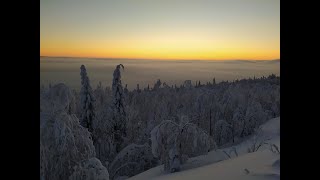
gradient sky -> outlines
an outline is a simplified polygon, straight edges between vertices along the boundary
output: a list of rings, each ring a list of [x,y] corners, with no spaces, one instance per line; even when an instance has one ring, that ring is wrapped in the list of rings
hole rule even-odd
[[[213,60],[238,59],[257,60],[280,59],[280,0],[40,0],[40,56],[57,56],[111,58],[135,58],[158,59],[194,59]]]

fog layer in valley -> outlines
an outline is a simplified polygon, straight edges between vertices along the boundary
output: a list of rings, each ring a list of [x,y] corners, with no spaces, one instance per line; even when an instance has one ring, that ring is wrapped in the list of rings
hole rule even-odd
[[[165,82],[170,86],[175,84],[178,85],[182,84],[186,80],[192,80],[192,84],[200,80],[202,84],[210,81],[210,83],[215,76],[217,82],[224,80],[233,81],[231,80],[253,77],[267,76],[271,74],[280,75],[280,60],[270,61],[218,61],[167,61],[156,60],[106,59],[72,58],[40,57],[40,85],[44,85],[46,86],[50,83],[54,84],[59,83],[65,83],[70,87],[79,90],[80,86],[80,67],[83,63],[86,66],[90,82],[94,89],[100,80],[103,86],[111,86],[112,80],[112,74],[116,65],[122,63],[125,68],[122,74],[122,84],[128,84],[128,89],[131,90],[135,88],[138,83],[142,89],[149,84],[151,88],[158,78],[163,82]]]

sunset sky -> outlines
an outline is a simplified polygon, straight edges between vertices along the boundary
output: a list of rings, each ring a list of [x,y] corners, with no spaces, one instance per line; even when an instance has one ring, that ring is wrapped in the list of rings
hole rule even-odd
[[[280,59],[280,0],[40,0],[40,56],[55,56],[109,58],[177,59],[221,60],[232,59],[259,60]]]

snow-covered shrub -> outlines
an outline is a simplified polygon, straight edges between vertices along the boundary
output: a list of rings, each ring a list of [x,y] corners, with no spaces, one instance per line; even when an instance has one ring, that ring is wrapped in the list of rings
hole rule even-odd
[[[99,159],[98,159],[94,157],[80,163],[79,165],[75,166],[74,171],[70,177],[69,176],[69,180],[109,180],[109,174],[107,168],[102,165]]]
[[[95,151],[90,134],[87,129],[81,126],[78,118],[74,115],[68,115],[65,111],[61,111],[53,114],[46,113],[44,112],[40,113],[40,153],[41,177],[47,180],[66,179],[69,177],[73,170],[73,167],[82,161],[90,158],[95,156]]]
[[[231,125],[227,123],[227,122],[223,120],[219,120],[215,125],[215,140],[218,146],[222,145],[228,142],[232,139],[232,132]]]
[[[216,150],[218,147],[217,143],[215,141],[213,136],[209,136],[209,140],[210,146],[209,151],[214,150]]]
[[[170,172],[172,173],[180,171],[181,162],[180,153],[178,151],[176,146],[173,147],[173,148],[169,150],[169,156]]]
[[[258,151],[259,149],[260,148],[265,145],[268,144],[267,142],[270,138],[264,135],[263,135],[261,127],[259,127],[254,129],[254,136],[252,138],[250,145],[247,150],[248,153],[250,153]]]
[[[174,148],[176,142],[176,138],[179,130],[179,126],[175,123],[171,121],[164,121],[164,122],[157,126],[151,131],[152,151],[153,155],[161,160],[161,163],[165,164],[164,165],[164,170],[168,172],[171,170],[170,163],[169,151],[173,148]]]
[[[157,165],[157,161],[156,160],[153,156],[151,150],[151,148],[147,143],[143,145],[131,144],[127,146],[119,152],[112,162],[109,167],[110,173],[110,177],[111,179],[115,179],[121,176],[126,176],[130,177],[137,174],[149,169]]]
[[[97,114],[97,116],[93,124],[93,131],[92,133],[95,138],[94,139],[94,144],[96,152],[96,157],[99,158],[102,163],[106,166],[105,162],[111,162],[111,160],[115,157],[116,153],[115,145],[112,132],[112,125],[110,121],[111,118],[110,115],[105,112],[102,112],[102,114]]]
[[[210,147],[210,140],[209,136],[205,131],[190,123],[185,123],[187,124],[180,125],[179,130],[180,128],[180,131],[177,137],[177,144],[179,148],[180,153],[188,157],[193,157],[205,154],[209,151]],[[182,163],[183,163],[187,160],[182,159]]]
[[[246,111],[244,124],[241,136],[246,136],[250,135],[254,132],[255,128],[259,127],[262,123],[266,121],[266,114],[263,110],[259,102],[253,101],[248,105],[248,107]]]
[[[111,121],[112,117],[112,114],[109,107],[112,103],[112,95],[111,91],[108,90],[103,88],[101,83],[100,81],[97,87],[94,91],[95,99],[96,97],[95,106],[95,117],[93,122],[92,123],[92,127],[93,129],[92,134],[94,142],[94,144],[96,152],[96,157],[101,161],[104,166],[106,166],[106,162],[110,162],[115,156],[116,154],[113,136],[113,126]]]
[[[232,118],[231,127],[233,143],[235,141],[235,137],[239,137],[241,134],[243,127],[244,129],[245,121],[245,114],[246,112],[243,106],[238,106],[235,111]]]
[[[210,148],[209,135],[195,125],[191,123],[178,124],[172,121],[167,120],[163,122],[157,126],[151,131],[152,151],[153,155],[159,158],[164,165],[164,170],[168,172],[174,172],[180,169],[180,164],[183,164],[189,158],[197,155],[206,154]],[[176,157],[180,157],[177,160]]]
[[[277,145],[273,143],[269,143],[270,149],[271,152],[280,154],[280,149]]]
[[[43,145],[41,139],[40,141],[40,178],[41,180],[44,179],[45,174],[47,169],[48,169],[48,163],[49,159],[45,156],[48,154],[48,150],[47,147],[46,147]]]

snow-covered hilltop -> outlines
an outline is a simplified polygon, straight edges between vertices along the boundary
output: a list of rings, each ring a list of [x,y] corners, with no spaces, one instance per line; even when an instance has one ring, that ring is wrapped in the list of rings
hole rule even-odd
[[[91,72],[83,66],[79,69],[79,82],[82,86],[80,92],[71,89],[62,83],[40,88],[40,177],[47,180],[54,179],[125,179],[130,177],[134,179],[167,178],[205,178],[216,177],[222,179],[267,177],[278,178],[279,173],[277,169],[279,162],[272,162],[280,158],[280,132],[279,128],[280,116],[280,77],[273,75],[266,77],[247,79],[216,83],[214,78],[209,82],[203,82],[197,81],[194,86],[191,81],[186,81],[184,85],[179,86],[172,84],[168,84],[159,80],[145,87],[138,86],[132,91],[128,90],[126,84],[121,78],[121,74],[125,72],[125,65],[117,65],[113,74],[113,81],[109,83],[112,88],[102,86],[100,82],[96,88],[91,87],[89,79]],[[270,163],[275,163],[274,168],[269,168]]]
[[[187,163],[182,166],[181,172],[178,172],[169,174],[164,172],[162,165],[154,168],[130,178],[130,180],[138,180],[161,179],[167,180],[171,179],[175,179],[191,180],[196,179],[207,180],[211,179],[224,180],[230,180],[241,179],[245,180],[250,179],[258,180],[263,179],[280,179],[280,117],[269,120],[261,126],[261,131],[257,132],[241,143],[230,147],[211,151],[207,154],[189,159]],[[263,142],[260,148],[253,152],[248,153],[248,149],[252,149],[254,144],[258,145]]]

